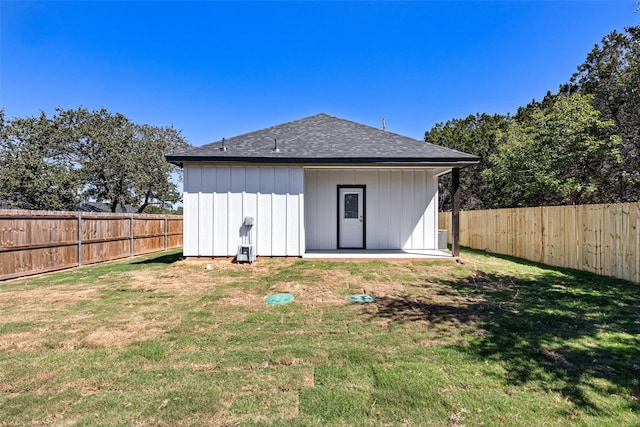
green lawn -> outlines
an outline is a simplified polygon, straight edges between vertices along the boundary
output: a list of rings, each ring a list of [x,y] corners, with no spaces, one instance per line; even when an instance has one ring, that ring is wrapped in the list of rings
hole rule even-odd
[[[47,425],[71,426],[110,425],[202,425],[399,426],[584,425],[603,426],[640,425],[640,285],[570,270],[561,270],[472,251],[462,251],[464,263],[414,261],[331,262],[260,258],[254,265],[235,265],[226,260],[180,261],[180,252],[168,252],[0,284],[0,426]],[[279,306],[266,305],[263,298],[280,291],[294,294],[295,302]],[[350,303],[345,297],[363,292],[377,297],[373,304]]]

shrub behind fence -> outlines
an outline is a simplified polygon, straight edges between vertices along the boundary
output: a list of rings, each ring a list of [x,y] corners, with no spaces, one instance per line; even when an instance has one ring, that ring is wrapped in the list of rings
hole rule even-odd
[[[39,211],[11,210],[0,210],[0,280],[8,279],[89,264],[181,247],[182,243],[182,216],[164,215],[100,213]]]
[[[543,207],[469,211],[460,211],[460,245],[517,257],[553,266],[572,268],[640,283],[640,208],[638,203]],[[448,238],[451,243],[451,214],[443,212],[439,214],[439,228],[449,230]]]

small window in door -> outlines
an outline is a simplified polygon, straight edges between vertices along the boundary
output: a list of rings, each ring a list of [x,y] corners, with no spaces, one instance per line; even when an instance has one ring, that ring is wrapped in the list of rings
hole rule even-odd
[[[358,205],[358,193],[348,193],[344,195],[344,219],[359,218]]]

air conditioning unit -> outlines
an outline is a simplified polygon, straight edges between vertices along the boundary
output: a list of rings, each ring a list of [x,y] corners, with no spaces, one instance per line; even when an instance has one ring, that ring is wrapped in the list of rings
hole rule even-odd
[[[243,262],[247,262],[252,263],[256,258],[254,249],[253,245],[239,245],[236,260],[237,263]]]
[[[439,229],[438,232],[438,245],[437,249],[447,249],[448,247],[447,243],[448,243],[447,237],[448,238],[446,229]]]

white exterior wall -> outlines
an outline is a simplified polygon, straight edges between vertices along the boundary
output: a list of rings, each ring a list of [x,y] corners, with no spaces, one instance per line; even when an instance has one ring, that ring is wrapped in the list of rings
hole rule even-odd
[[[306,246],[307,250],[337,250],[337,185],[366,185],[366,249],[395,249],[412,250],[437,248],[438,179],[430,169],[418,169],[390,168],[386,169],[363,168],[359,169],[308,169],[304,171],[305,185],[305,212]]]
[[[302,167],[238,166],[207,166],[186,164],[184,170],[184,256],[236,256],[237,246],[248,241],[247,228],[243,223],[245,217],[254,217],[255,223],[251,231],[251,240],[258,256],[300,256],[304,254],[305,246],[304,219],[304,172]]]

